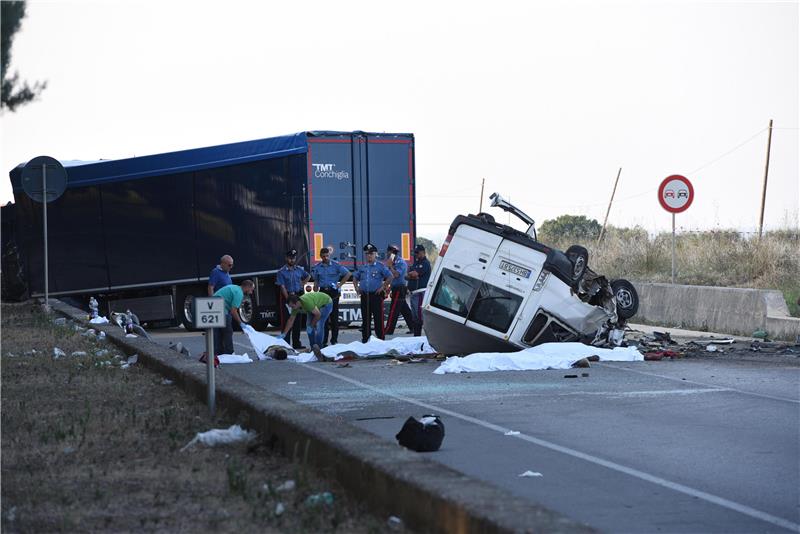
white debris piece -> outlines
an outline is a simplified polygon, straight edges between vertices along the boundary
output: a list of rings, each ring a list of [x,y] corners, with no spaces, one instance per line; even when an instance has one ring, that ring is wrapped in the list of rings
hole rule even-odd
[[[138,361],[138,354],[134,354],[127,358],[127,363],[133,365],[131,364],[136,364]]]
[[[717,352],[718,350],[717,346],[713,344],[710,344],[706,346],[706,352]]]
[[[269,484],[266,482],[262,484],[261,489],[263,491],[268,493],[270,488],[269,489]]]
[[[161,381],[162,385],[171,385],[175,383],[172,380],[165,378]]]
[[[129,334],[131,333],[125,335],[126,338],[137,338],[138,336],[134,334]]]
[[[274,489],[278,492],[283,492],[292,491],[296,488],[296,484],[295,481],[290,479],[281,484]]]
[[[104,331],[100,331],[97,337],[98,339],[99,340],[104,341],[106,338],[106,334]]]
[[[283,514],[285,510],[285,507],[282,502],[278,502],[275,509],[275,516],[279,516]]]
[[[76,332],[83,332],[87,329],[77,324],[72,326]]]
[[[90,324],[108,324],[109,322],[107,318],[103,316],[99,316],[94,318],[89,321]]]
[[[244,430],[238,425],[233,425],[227,429],[213,429],[203,433],[199,433],[185,446],[180,450],[183,451],[199,443],[210,447],[227,444],[250,441],[257,436],[254,432]]]
[[[295,381],[290,381],[286,383],[289,385],[295,385],[298,383]]]
[[[399,531],[403,530],[403,520],[396,516],[390,516],[387,521],[387,527],[392,531]]]
[[[506,436],[513,436],[518,435],[521,433],[518,431],[512,431],[514,430],[503,433]]]
[[[575,362],[587,357],[595,355],[599,357],[601,361],[643,361],[645,357],[634,347],[617,347],[613,349],[607,349],[590,346],[575,342],[567,343],[546,343],[517,352],[507,353],[477,353],[462,357],[455,356],[447,358],[434,372],[436,374],[514,370],[569,369]]]
[[[252,363],[252,361],[247,353],[242,355],[232,354],[221,354],[217,356],[219,360],[220,364],[233,364],[248,363]]]
[[[519,477],[543,477],[542,473],[537,472],[533,472],[528,470],[523,473],[520,474]]]
[[[66,323],[66,318],[57,318],[53,321],[55,325],[60,326],[64,326]]]
[[[53,350],[53,358],[56,359],[66,356],[66,353],[61,349],[57,347],[56,346]]]
[[[98,357],[104,357],[109,354],[109,350],[107,349],[100,349],[95,351],[95,355]]]
[[[82,357],[87,356],[87,352],[83,351],[73,351],[71,354],[72,357]]]
[[[81,335],[86,337],[90,337],[94,338],[96,334],[95,330],[91,329],[88,329],[81,334]]]

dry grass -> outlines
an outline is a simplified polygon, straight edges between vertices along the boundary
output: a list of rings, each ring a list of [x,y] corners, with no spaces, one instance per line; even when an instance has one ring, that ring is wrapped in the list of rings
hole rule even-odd
[[[800,295],[800,233],[791,231],[768,232],[762,239],[746,238],[733,231],[710,231],[678,234],[676,238],[676,282],[689,285],[775,289],[782,291],[794,316],[800,316],[797,300]],[[599,248],[595,241],[578,242],[589,250],[591,268],[612,278],[622,278],[650,282],[669,282],[671,277],[671,234],[665,233],[650,238],[644,229],[621,229],[611,228]],[[576,241],[550,236],[539,236],[544,243],[564,250]]]
[[[56,326],[32,305],[2,305],[2,531],[7,532],[143,531],[193,532],[376,532],[385,530],[385,518],[375,518],[344,494],[334,482],[317,478],[300,461],[292,462],[272,451],[263,442],[179,451],[198,432],[235,424],[222,413],[212,420],[205,406],[173,386],[163,384],[161,377],[137,365],[121,369],[122,353],[109,343],[92,340],[77,333],[71,325]],[[334,506],[305,506],[307,496],[324,491],[334,493]],[[295,491],[278,492],[275,487],[290,479],[297,481]],[[54,360],[53,347],[60,347],[68,356]],[[284,504],[286,512],[276,516],[277,503]],[[73,351],[87,351],[87,356],[70,356]]]

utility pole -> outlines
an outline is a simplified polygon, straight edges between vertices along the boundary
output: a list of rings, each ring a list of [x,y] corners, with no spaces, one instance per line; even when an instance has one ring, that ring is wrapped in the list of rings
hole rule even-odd
[[[759,242],[762,237],[766,195],[767,189],[768,174],[770,157],[771,139],[773,124],[773,120],[770,118],[768,140],[767,148],[765,170],[763,184],[761,203],[760,219],[759,224]]]
[[[486,178],[482,179],[481,191],[479,207],[479,212],[477,213],[481,213],[482,211],[482,202],[484,194],[484,189],[485,179]]]
[[[597,243],[600,244],[605,232],[607,222],[610,211],[611,206],[614,198],[616,189],[621,172],[621,168],[620,167],[614,184],[614,185],[608,207],[605,217],[602,229],[598,239]]]

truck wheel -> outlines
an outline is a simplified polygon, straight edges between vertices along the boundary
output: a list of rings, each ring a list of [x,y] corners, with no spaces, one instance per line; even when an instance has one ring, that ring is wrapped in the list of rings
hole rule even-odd
[[[251,325],[255,330],[260,331],[265,330],[269,324],[267,320],[261,318],[256,308],[252,295],[244,295],[242,302],[239,308],[240,317],[247,323]],[[234,325],[234,329],[241,330],[238,325]]]
[[[639,305],[638,293],[633,285],[628,280],[621,279],[611,281],[611,288],[616,300],[617,312],[618,316],[623,319],[629,319],[637,313]]]
[[[572,276],[573,282],[578,283],[584,275],[588,266],[588,252],[586,248],[576,245],[572,245],[567,249],[566,254],[572,264]]]
[[[193,324],[193,317],[192,313],[194,296],[200,296],[198,292],[190,287],[179,287],[177,293],[176,312],[179,321],[187,331],[198,331]]]

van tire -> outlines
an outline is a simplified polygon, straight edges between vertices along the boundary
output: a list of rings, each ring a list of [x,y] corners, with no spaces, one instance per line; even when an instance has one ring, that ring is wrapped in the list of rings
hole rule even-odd
[[[589,255],[587,249],[581,246],[573,245],[567,249],[566,254],[572,265],[572,271],[571,276],[574,283],[578,283],[583,277],[588,267],[588,263]]]
[[[621,279],[611,281],[611,288],[615,298],[618,317],[626,320],[631,318],[637,313],[639,305],[638,293],[633,285],[628,280]]]

